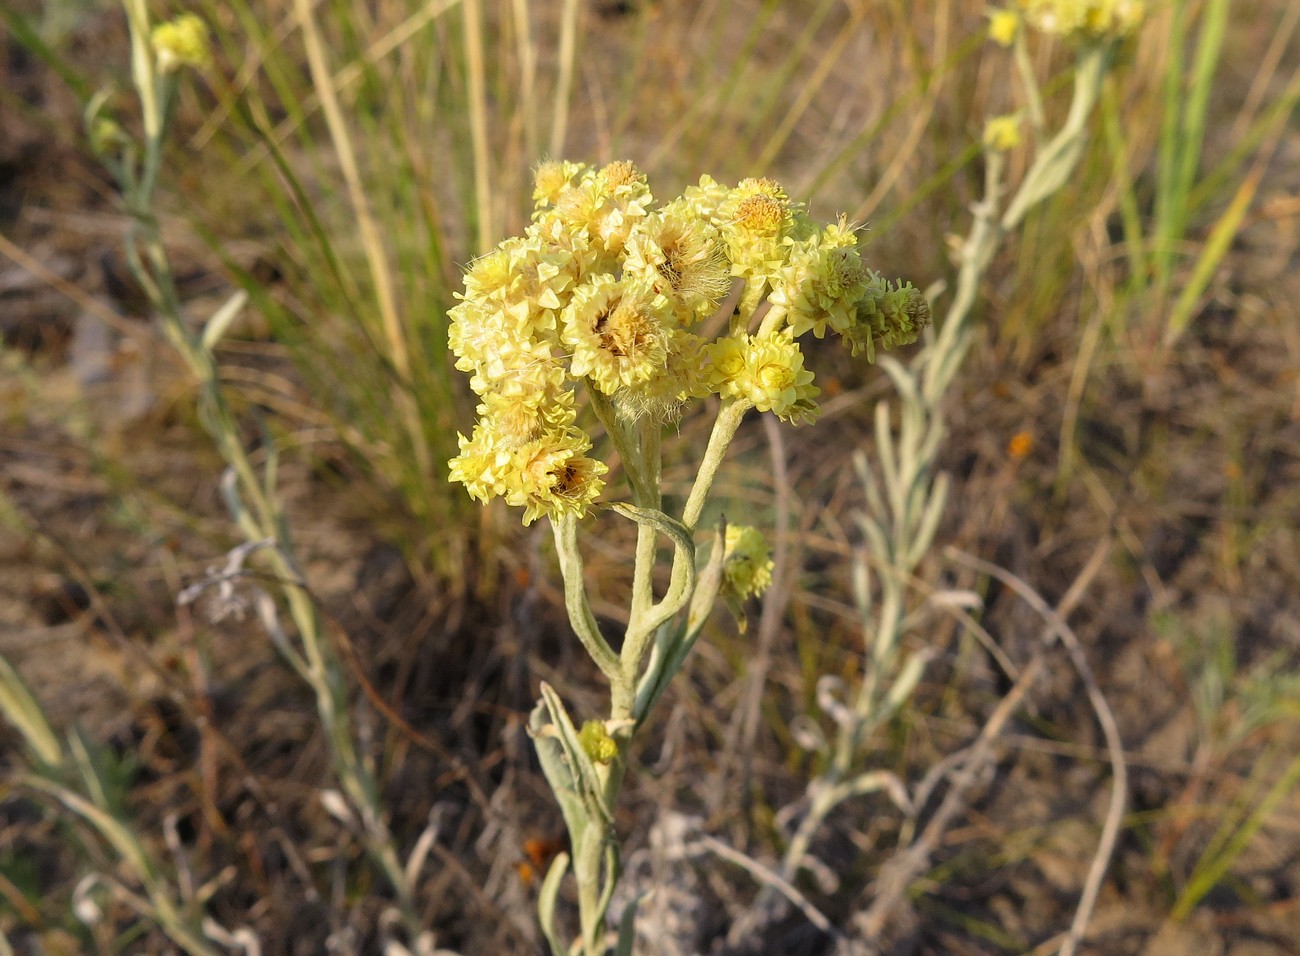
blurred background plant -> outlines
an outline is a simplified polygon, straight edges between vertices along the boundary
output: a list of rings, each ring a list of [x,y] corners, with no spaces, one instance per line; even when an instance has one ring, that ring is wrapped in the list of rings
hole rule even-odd
[[[215,36],[213,72],[181,95],[154,205],[186,315],[208,316],[238,288],[249,300],[214,352],[241,436],[256,460],[280,447],[279,490],[347,685],[348,709],[400,849],[434,861],[414,887],[422,920],[463,953],[531,952],[531,894],[558,829],[521,737],[537,674],[583,703],[594,674],[569,654],[546,545],[490,509],[472,518],[441,475],[473,408],[447,376],[443,323],[459,267],[526,219],[529,167],[539,156],[632,157],[671,193],[706,168],[724,180],[770,173],[825,219],[842,210],[867,226],[868,255],[882,272],[939,279],[985,177],[981,118],[1027,110],[976,2],[371,3],[196,4]],[[997,560],[1058,605],[1101,538],[1115,543],[1075,619],[1131,752],[1136,820],[1158,839],[1123,838],[1101,905],[1101,946],[1139,948],[1171,913],[1225,939],[1248,935],[1293,952],[1287,827],[1296,789],[1285,759],[1295,728],[1280,719],[1233,737],[1239,707],[1219,707],[1221,746],[1191,805],[1224,809],[1222,833],[1184,825],[1196,710],[1160,615],[1196,620],[1213,597],[1231,624],[1233,674],[1293,673],[1297,438],[1294,111],[1300,83],[1295,4],[1173,0],[1120,56],[1077,171],[989,264],[972,317],[973,355],[955,384],[940,464],[953,478],[938,539]],[[3,644],[55,729],[82,723],[90,747],[122,755],[124,818],[170,889],[184,885],[166,836],[169,811],[198,887],[235,866],[206,904],[222,926],[252,928],[267,953],[376,947],[390,893],[319,799],[336,785],[314,702],[248,625],[212,620],[203,601],[177,619],[173,598],[234,545],[217,488],[221,464],[196,437],[193,385],[145,318],[151,310],[120,256],[123,199],[84,156],[81,108],[108,80],[128,89],[125,21],[114,5],[14,3],[1,6],[0,161],[0,476]],[[725,493],[778,530],[775,611],[741,640],[711,629],[684,684],[669,695],[652,772],[629,793],[630,871],[658,874],[642,912],[664,953],[706,949],[752,896],[752,881],[717,868],[705,839],[773,868],[786,848],[775,815],[802,793],[813,767],[793,736],[826,674],[855,679],[863,656],[850,572],[857,537],[841,520],[863,505],[849,456],[870,443],[880,386],[831,353],[838,374],[825,413],[842,442],[741,430]],[[1060,668],[1015,713],[996,776],[896,914],[926,952],[1029,951],[1067,926],[1092,850],[1109,779],[1070,670]],[[11,785],[33,765],[7,753],[0,924],[18,951],[112,952],[169,945],[120,900],[96,896],[104,919],[89,930],[69,907],[78,881],[109,858],[38,812]],[[935,636],[924,681],[873,738],[879,767],[913,782],[973,738],[1010,690],[988,651],[953,634]],[[795,887],[835,926],[846,926],[903,825],[885,797],[866,796],[827,831],[837,889],[815,870]],[[982,599],[977,622],[1011,661],[1031,660],[1043,625],[1005,585],[928,554],[916,576]],[[1058,118],[1072,58],[1051,41],[1029,51],[1049,119]],[[793,953],[825,950],[827,935],[798,913],[772,927],[766,941]],[[630,541],[592,562],[595,613],[626,576]],[[668,491],[693,477],[666,461]]]

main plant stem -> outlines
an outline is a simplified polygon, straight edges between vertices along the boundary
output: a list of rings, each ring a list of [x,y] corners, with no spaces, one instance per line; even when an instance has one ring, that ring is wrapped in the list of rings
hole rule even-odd
[[[628,621],[621,648],[616,652],[600,631],[585,589],[584,564],[577,542],[577,518],[570,514],[551,521],[565,587],[566,609],[575,632],[610,684],[610,707],[606,730],[618,744],[618,756],[604,765],[589,760],[588,755],[573,754],[569,763],[582,763],[588,770],[568,766],[568,774],[590,772],[599,780],[598,792],[570,801],[557,789],[565,810],[573,852],[572,867],[578,893],[582,956],[604,956],[605,916],[620,872],[618,842],[613,823],[634,729],[646,715],[637,711],[637,689],[646,679],[657,685],[672,674],[641,673],[648,659],[650,671],[681,667],[681,658],[660,648],[651,652],[661,628],[673,628],[673,620],[691,605],[697,581],[693,530],[723,458],[749,405],[734,400],[723,404],[680,521],[662,512],[661,471],[661,426],[651,421],[634,428],[622,420],[608,397],[592,391],[591,406],[618,451],[634,505],[615,505],[613,509],[637,522],[637,541]],[[668,589],[656,604],[654,582],[660,533],[672,540],[674,548]],[[554,950],[559,944],[554,933],[552,899],[542,917]],[[619,939],[619,953],[630,953],[631,939]],[[550,706],[561,708],[557,698]]]

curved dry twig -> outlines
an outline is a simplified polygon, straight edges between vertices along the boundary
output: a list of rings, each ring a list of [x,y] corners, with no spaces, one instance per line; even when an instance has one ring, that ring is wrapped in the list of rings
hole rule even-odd
[[[1041,670],[1044,656],[1040,650],[1024,668],[1017,682],[991,715],[978,737],[968,750],[960,770],[953,775],[950,789],[918,838],[910,847],[894,856],[882,869],[875,882],[876,892],[871,905],[854,919],[861,941],[872,947],[880,939],[888,919],[913,882],[929,865],[930,858],[951,821],[961,809],[967,792],[992,757],[993,744],[1007,722],[1018,708]]]
[[[788,881],[782,878],[780,874],[711,836],[705,835],[695,842],[701,847],[749,872],[756,880],[780,893],[803,914],[808,921],[819,930],[834,937],[840,935],[832,923],[810,900]]]
[[[1061,604],[1061,610],[1054,609],[1029,585],[1011,572],[952,547],[944,549],[946,556],[968,567],[995,578],[1011,589],[1045,620],[1052,635],[1061,641],[1079,674],[1106,740],[1114,782],[1110,803],[1097,850],[1087,876],[1076,913],[1058,956],[1072,956],[1086,931],[1107,868],[1115,847],[1127,798],[1127,765],[1117,723],[1076,636],[1064,618],[1109,554],[1110,542],[1109,537],[1101,541]]]

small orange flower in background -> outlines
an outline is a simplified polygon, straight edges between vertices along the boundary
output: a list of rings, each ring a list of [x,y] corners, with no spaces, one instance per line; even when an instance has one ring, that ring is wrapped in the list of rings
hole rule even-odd
[[[1034,436],[1028,431],[1022,430],[1013,435],[1007,446],[1007,454],[1013,461],[1020,461],[1027,457],[1033,450],[1035,446]]]
[[[524,840],[522,850],[526,859],[515,862],[515,868],[522,884],[529,888],[545,874],[555,856],[566,849],[565,841],[557,839],[531,837]]]

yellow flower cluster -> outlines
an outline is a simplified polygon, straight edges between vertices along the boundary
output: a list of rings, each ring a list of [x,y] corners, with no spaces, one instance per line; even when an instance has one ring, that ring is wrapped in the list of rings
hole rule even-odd
[[[1134,32],[1146,13],[1144,0],[1015,0],[1013,8],[993,10],[990,14],[990,36],[1004,46],[1009,46],[1014,39],[1020,18],[1040,32],[1067,38],[1095,40],[1107,37],[1122,37]]]
[[[676,199],[656,206],[644,175],[631,162],[619,161],[600,168],[569,162],[545,162],[536,170],[533,219],[522,237],[508,239],[469,266],[459,303],[450,311],[449,344],[479,400],[479,422],[450,464],[450,475],[480,501],[498,497],[523,508],[525,524],[543,515],[583,514],[601,493],[606,466],[588,455],[593,442],[579,425],[575,389],[580,384],[604,397],[625,422],[669,423],[690,403],[711,394],[797,422],[814,419],[818,392],[796,338],[809,330],[820,339],[828,329],[840,335],[855,355],[911,342],[929,319],[928,304],[912,286],[890,284],[863,265],[853,230],[844,222],[821,228],[771,179],[748,179],[732,189],[705,176]]]
[[[150,43],[157,61],[158,71],[163,74],[172,73],[184,66],[205,69],[211,66],[212,59],[207,26],[201,18],[192,13],[184,13],[172,20],[157,25],[151,30]]]

